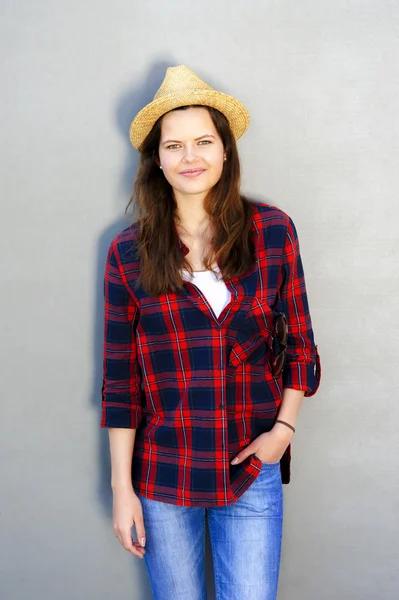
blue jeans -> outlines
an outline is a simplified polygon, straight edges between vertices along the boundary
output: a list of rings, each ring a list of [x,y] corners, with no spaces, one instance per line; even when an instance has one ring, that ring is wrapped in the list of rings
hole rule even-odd
[[[144,558],[151,585],[154,600],[206,600],[205,561],[205,518],[207,517],[212,556],[216,600],[276,600],[277,593],[282,537],[283,513],[283,493],[279,462],[273,463],[263,463],[258,477],[236,502],[225,506],[205,507],[184,507],[149,499],[139,494],[143,509],[143,515],[146,532],[146,553]]]

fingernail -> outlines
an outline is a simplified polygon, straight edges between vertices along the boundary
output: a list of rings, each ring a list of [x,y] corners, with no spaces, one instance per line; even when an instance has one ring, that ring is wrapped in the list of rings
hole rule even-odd
[[[145,537],[142,537],[140,541],[142,547],[146,546],[145,545],[146,540]]]
[[[231,464],[236,464],[239,460],[237,456],[236,458],[234,458],[231,462]]]

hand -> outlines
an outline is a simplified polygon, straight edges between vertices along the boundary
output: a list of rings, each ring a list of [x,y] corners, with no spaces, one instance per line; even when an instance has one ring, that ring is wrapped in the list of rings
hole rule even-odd
[[[279,461],[283,455],[294,434],[291,430],[284,425],[276,423],[270,431],[263,433],[256,438],[240,452],[236,456],[231,462],[231,464],[238,464],[247,458],[249,455],[254,454],[264,463],[271,463]]]
[[[145,533],[142,508],[141,502],[139,498],[132,488],[125,488],[123,489],[113,490],[113,526],[116,536],[125,550],[142,559],[146,551],[143,546],[145,545]],[[144,542],[142,545],[134,541],[131,535],[131,530],[133,523],[135,526],[137,539]]]

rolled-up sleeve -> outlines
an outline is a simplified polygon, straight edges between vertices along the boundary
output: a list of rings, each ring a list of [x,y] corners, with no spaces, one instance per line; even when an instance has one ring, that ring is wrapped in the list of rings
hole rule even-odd
[[[107,256],[104,277],[104,336],[102,406],[101,427],[137,428],[141,420],[142,414],[142,406],[140,402],[141,379],[137,356],[135,325],[139,309],[127,286],[123,277],[116,246],[112,243]]]
[[[308,397],[314,395],[319,387],[321,379],[321,364],[318,349],[314,341],[314,336],[306,289],[304,271],[300,253],[299,241],[296,228],[291,218],[289,218],[286,235],[282,268],[283,274],[282,283],[280,287],[280,297],[282,304],[282,309],[286,315],[288,324],[288,343],[286,361],[282,375],[283,387],[306,391],[304,396]]]

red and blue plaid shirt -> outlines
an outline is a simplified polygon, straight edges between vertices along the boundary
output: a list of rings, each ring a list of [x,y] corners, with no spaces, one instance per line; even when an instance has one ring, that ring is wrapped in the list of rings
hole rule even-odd
[[[273,427],[285,387],[304,390],[307,397],[312,396],[319,386],[321,373],[320,359],[314,339],[296,228],[291,218],[278,207],[252,202],[252,229],[257,261],[245,274],[225,281],[232,297],[218,317],[202,292],[192,282],[184,281],[184,290],[150,297],[141,287],[134,287],[140,268],[136,244],[139,236],[139,222],[134,223],[117,235],[110,246],[106,262],[104,282],[105,309],[104,348],[101,427],[136,428],[136,433],[132,464],[132,481],[134,489],[148,498],[183,506],[213,506],[234,503],[254,481],[259,474],[262,463],[255,453],[237,465],[230,465],[231,459],[257,436]],[[274,334],[275,313],[285,312],[288,324],[288,344],[286,362],[281,377],[273,378],[270,363],[270,348]],[[282,482],[288,483],[290,478],[291,444],[281,459]],[[190,251],[178,236],[179,249],[185,254]]]

